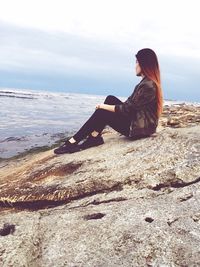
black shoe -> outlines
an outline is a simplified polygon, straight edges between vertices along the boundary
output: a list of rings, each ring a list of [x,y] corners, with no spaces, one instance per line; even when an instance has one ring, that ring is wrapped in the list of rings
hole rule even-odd
[[[98,146],[104,144],[104,141],[102,137],[101,136],[101,135],[96,136],[98,137],[93,137],[91,134],[83,143],[78,146],[82,149],[80,150],[82,150],[92,147]]]
[[[77,152],[81,150],[79,146],[77,146],[79,145],[75,143],[71,143],[67,140],[63,145],[56,149],[54,151],[55,154],[57,154],[72,153]]]

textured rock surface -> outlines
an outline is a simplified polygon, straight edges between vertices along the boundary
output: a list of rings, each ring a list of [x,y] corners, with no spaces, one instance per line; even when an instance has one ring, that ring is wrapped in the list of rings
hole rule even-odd
[[[52,151],[43,152],[16,160],[1,161],[0,178],[0,266],[120,266],[200,266],[200,142],[199,107],[180,105],[181,106],[166,107],[156,135],[149,138],[133,141],[110,131],[104,134],[105,144],[96,148],[92,148],[78,153],[55,156]],[[169,121],[176,118],[180,124],[169,123]]]

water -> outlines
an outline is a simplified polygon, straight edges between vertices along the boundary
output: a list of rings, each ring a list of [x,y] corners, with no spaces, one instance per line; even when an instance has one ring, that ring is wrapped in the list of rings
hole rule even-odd
[[[16,155],[32,148],[48,145],[49,146],[53,144],[61,138],[69,136],[76,132],[95,110],[96,104],[103,103],[106,96],[69,93],[54,93],[50,92],[13,89],[0,89],[0,158],[7,158]],[[169,104],[181,103],[176,101],[165,101],[165,104]],[[119,98],[123,101],[127,100],[124,96]]]
[[[104,102],[105,96],[92,95],[68,93],[61,93],[41,92],[12,89],[0,89],[0,157],[3,158],[13,156],[31,148],[46,145],[50,145],[62,137],[67,136],[76,132],[95,110],[96,104]]]

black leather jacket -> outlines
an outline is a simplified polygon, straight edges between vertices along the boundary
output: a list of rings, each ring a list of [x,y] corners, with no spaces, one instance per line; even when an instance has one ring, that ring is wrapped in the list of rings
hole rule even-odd
[[[157,106],[156,88],[156,84],[151,80],[146,77],[144,77],[139,84],[137,84],[132,94],[124,103],[119,105],[115,105],[115,112],[120,113],[124,115],[129,117],[131,120],[129,135],[129,137],[134,138],[139,138],[144,136],[148,136],[155,132],[158,125]]]

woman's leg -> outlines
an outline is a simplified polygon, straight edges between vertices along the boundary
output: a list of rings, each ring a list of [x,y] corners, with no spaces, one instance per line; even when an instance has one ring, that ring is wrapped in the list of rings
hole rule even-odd
[[[110,95],[108,96],[107,96],[104,102],[104,104],[115,105],[123,103],[123,102],[116,97],[111,95]],[[94,130],[91,134],[94,138],[95,137],[99,135],[99,132],[98,132]]]
[[[108,104],[113,105],[122,104],[123,102],[121,100],[114,96],[110,95],[108,95],[105,100],[104,103],[104,104]]]
[[[105,126],[108,125],[110,126],[117,131],[123,134],[128,136],[129,132],[130,122],[128,118],[119,114],[117,114],[114,112],[109,111],[101,109],[97,109],[88,120],[73,137],[65,142],[65,144],[54,150],[54,154],[73,153],[79,151],[82,149],[89,148],[89,147],[99,145],[103,143],[103,139],[101,138],[92,137],[91,134],[92,132],[101,133]],[[108,96],[104,102],[106,104],[114,105],[117,104],[121,104],[122,102],[117,98],[113,96]],[[90,136],[84,143],[79,146],[77,143],[78,143],[82,140],[88,136]]]
[[[88,120],[73,137],[76,142],[78,143],[89,135],[94,131],[101,133],[105,126],[108,125],[112,127],[115,130],[127,136],[129,133],[130,122],[129,118],[113,112],[101,109],[97,109]],[[113,105],[119,104],[123,103],[119,99],[113,96],[108,96],[103,103]]]
[[[113,105],[120,104],[123,102],[116,97],[111,95],[108,95],[105,100],[104,103],[104,104],[108,104]],[[95,137],[99,135],[99,132],[98,132],[94,130],[90,133],[93,137]],[[81,135],[84,131],[86,127],[87,129],[87,123],[84,128],[83,126],[79,131],[81,130]],[[73,136],[71,139],[68,140],[72,143],[75,143],[76,141]],[[76,135],[76,139],[79,140],[81,140],[85,138],[80,139],[81,137],[80,138],[78,132]],[[89,121],[85,122],[88,123],[88,122]],[[78,133],[78,137],[77,135]]]

